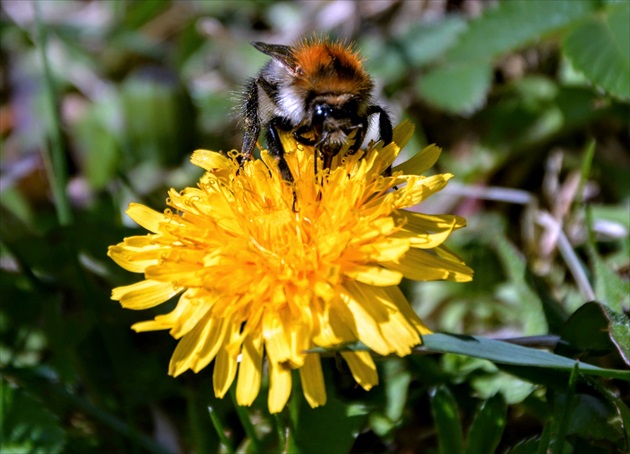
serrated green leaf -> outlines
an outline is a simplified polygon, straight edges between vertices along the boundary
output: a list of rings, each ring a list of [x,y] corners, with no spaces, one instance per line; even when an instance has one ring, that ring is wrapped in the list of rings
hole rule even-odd
[[[595,280],[595,292],[597,299],[617,312],[621,312],[623,308],[628,306],[630,299],[630,282],[623,279],[613,270],[607,264],[597,253],[593,253],[591,257],[593,261]]]
[[[482,62],[480,63],[465,63],[440,67],[427,73],[421,78],[417,88],[424,99],[429,103],[443,110],[454,113],[471,113],[484,104],[487,92],[491,84],[492,74],[492,66],[488,63]]]
[[[481,407],[475,416],[468,434],[466,453],[471,454],[475,454],[483,452],[494,452],[500,441],[506,424],[507,410],[507,405],[501,394],[499,393],[483,403]]]
[[[600,87],[610,94],[623,100],[630,100],[630,28],[628,24],[630,17],[630,2],[620,2],[609,7],[605,15],[590,18],[574,30],[566,39],[564,43],[564,50],[576,70],[580,71],[596,85]]]
[[[576,363],[574,360],[545,351],[521,346],[502,341],[473,336],[461,336],[438,333],[423,336],[423,346],[417,350],[422,351],[430,351],[446,353],[456,353],[489,360],[497,363],[510,365],[549,368],[567,372],[572,371]],[[594,375],[620,379],[630,381],[630,372],[626,371],[600,368],[580,361],[580,373],[587,375]]]
[[[468,29],[460,34],[458,42],[448,51],[445,57],[446,64],[426,74],[419,84],[419,91],[428,102],[447,111],[457,113],[469,113],[482,105],[487,91],[490,85],[492,59],[539,39],[542,35],[566,26],[576,20],[584,17],[597,7],[597,2],[588,0],[574,0],[554,1],[532,0],[500,3],[496,8],[488,8],[482,16],[470,22]]]
[[[572,410],[569,418],[567,430],[567,435],[577,435],[583,438],[592,439],[608,440],[618,443],[623,435],[623,430],[621,426],[621,422],[616,408],[608,402],[592,395],[580,394],[576,394],[573,398]],[[567,407],[568,403],[565,399],[559,399],[558,405],[559,411],[563,411]]]
[[[625,314],[620,312],[616,312],[609,308],[602,306],[605,314],[609,321],[609,334],[610,338],[615,345],[621,356],[626,363],[630,365],[630,318]]]
[[[462,452],[463,448],[462,431],[457,403],[449,389],[443,385],[433,389],[431,395],[431,408],[435,426],[437,431],[439,448],[440,453],[445,454]]]
[[[598,391],[608,404],[615,408],[621,424],[621,428],[624,435],[626,451],[630,445],[630,410],[624,401],[625,396],[618,394],[617,390],[612,390],[603,386],[601,382],[594,381],[590,381],[590,385],[594,387]]]
[[[488,8],[483,15],[471,22],[468,30],[460,35],[459,42],[446,55],[447,60],[453,62],[476,61],[487,61],[509,51],[514,50],[538,39],[544,34],[565,26],[573,21],[582,17],[595,9],[597,2],[585,0],[529,0],[527,1],[518,1],[500,2],[496,8]]]

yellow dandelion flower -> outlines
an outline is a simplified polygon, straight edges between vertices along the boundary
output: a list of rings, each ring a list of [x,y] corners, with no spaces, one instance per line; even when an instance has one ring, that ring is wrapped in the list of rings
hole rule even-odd
[[[251,405],[259,393],[264,359],[268,361],[270,381],[268,404],[271,413],[281,412],[290,395],[292,369],[298,369],[305,398],[313,408],[327,402],[319,354],[305,352],[316,347],[329,348],[360,341],[379,355],[408,355],[429,330],[418,318],[397,286],[402,279],[470,281],[473,271],[442,244],[452,231],[465,226],[465,219],[451,215],[427,215],[403,209],[415,205],[443,188],[452,175],[419,176],[437,160],[441,149],[431,145],[405,163],[394,168],[390,176],[383,176],[413,132],[413,127],[407,122],[395,129],[394,142],[384,147],[380,143],[353,155],[341,152],[329,170],[314,172],[314,149],[297,144],[290,135],[283,137],[286,159],[295,183],[284,182],[275,160],[264,149],[260,160],[247,161],[240,169],[236,159],[203,149],[195,152],[191,161],[207,171],[196,188],[169,192],[168,205],[173,209],[160,213],[139,204],[130,204],[126,214],[151,233],[145,236],[134,236],[109,249],[108,255],[126,270],[144,274],[144,281],[112,290],[112,298],[128,309],[152,308],[179,294],[178,304],[172,312],[132,326],[136,332],[167,329],[179,342],[170,361],[169,374],[176,376],[191,368],[196,373],[214,360],[213,384],[216,396],[223,397],[237,376],[236,395],[239,405]],[[345,351],[341,353],[358,384],[368,390],[379,382],[375,365],[368,351]]]

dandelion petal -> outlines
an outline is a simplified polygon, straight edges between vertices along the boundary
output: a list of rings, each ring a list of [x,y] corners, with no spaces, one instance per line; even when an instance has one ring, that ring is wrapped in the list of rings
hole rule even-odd
[[[270,361],[269,365],[270,377],[270,385],[268,399],[268,405],[270,413],[278,413],[283,409],[290,395],[291,389],[291,369],[281,364]]]
[[[342,356],[348,365],[355,381],[363,388],[367,391],[378,384],[378,376],[374,362],[369,352],[365,351],[361,351],[357,352],[341,352]]]
[[[321,355],[313,353],[306,355],[304,364],[299,370],[304,396],[311,407],[314,408],[325,404],[327,399],[322,370],[320,356]]]
[[[250,406],[257,396],[261,385],[263,353],[262,342],[261,336],[255,338],[247,337],[243,344],[242,357],[238,373],[236,392],[236,397],[239,405]]]
[[[174,287],[171,282],[161,282],[153,280],[146,280],[133,284],[112,289],[111,299],[120,301],[122,306],[129,309],[140,310],[154,307],[168,300],[180,292],[181,290]]]

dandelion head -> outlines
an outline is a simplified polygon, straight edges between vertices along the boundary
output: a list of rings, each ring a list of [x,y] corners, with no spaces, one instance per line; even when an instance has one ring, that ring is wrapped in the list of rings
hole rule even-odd
[[[150,234],[130,237],[109,249],[108,255],[125,269],[145,275],[141,282],[113,289],[112,297],[128,309],[148,309],[177,296],[177,305],[171,312],[131,326],[136,331],[167,330],[178,341],[168,371],[174,377],[190,369],[197,372],[214,362],[213,384],[216,396],[223,397],[236,378],[237,403],[250,406],[259,393],[265,360],[268,366],[269,382],[268,407],[272,413],[281,411],[289,398],[293,369],[298,369],[305,398],[313,408],[327,402],[319,353],[309,352],[313,348],[333,348],[359,341],[380,355],[407,355],[421,342],[421,335],[431,332],[416,315],[398,287],[400,279],[470,281],[473,271],[442,244],[452,231],[465,226],[464,218],[452,215],[428,215],[408,210],[445,186],[451,174],[420,175],[437,161],[440,149],[432,145],[398,167],[390,167],[414,130],[408,122],[396,127],[392,144],[376,144],[353,154],[342,150],[329,169],[316,169],[313,148],[299,144],[289,135],[282,137],[286,161],[294,180],[286,182],[275,158],[263,150],[260,158],[240,165],[237,157],[204,150],[195,151],[191,161],[206,170],[196,187],[169,191],[167,211],[158,212],[139,204],[131,204],[126,213]],[[354,378],[366,391],[378,383],[375,363],[368,351],[341,351]]]

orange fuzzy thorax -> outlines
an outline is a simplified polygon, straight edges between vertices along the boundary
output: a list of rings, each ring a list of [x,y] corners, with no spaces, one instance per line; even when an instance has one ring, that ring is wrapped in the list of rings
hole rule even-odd
[[[342,93],[356,95],[369,93],[372,88],[371,80],[365,71],[358,53],[351,48],[339,42],[315,40],[301,42],[294,49],[294,57],[299,75],[295,83],[302,88],[318,93]]]

